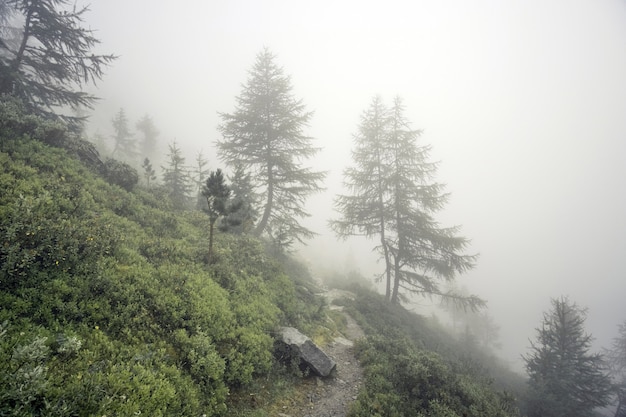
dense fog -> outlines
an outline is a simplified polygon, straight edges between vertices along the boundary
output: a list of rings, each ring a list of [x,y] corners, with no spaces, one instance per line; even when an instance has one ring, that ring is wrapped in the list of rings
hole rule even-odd
[[[481,254],[475,269],[458,277],[457,285],[488,300],[488,312],[499,326],[503,357],[521,371],[520,355],[526,352],[551,298],[565,295],[588,310],[587,330],[596,337],[595,347],[607,347],[626,317],[623,256],[626,252],[626,13],[624,0],[577,1],[394,1],[188,1],[178,2],[105,0],[92,3],[86,21],[101,41],[96,52],[120,55],[93,91],[101,98],[92,115],[87,134],[112,136],[111,120],[122,107],[133,124],[148,113],[159,130],[159,152],[165,157],[168,144],[177,141],[190,163],[201,149],[213,170],[222,166],[215,153],[220,113],[231,113],[257,53],[267,47],[291,79],[295,94],[314,114],[306,132],[322,150],[312,163],[316,169],[327,171],[326,191],[311,198],[306,208],[314,215],[304,223],[320,235],[299,251],[316,273],[357,270],[369,280],[382,272],[371,249],[375,243],[358,239],[338,240],[326,225],[336,215],[332,208],[334,195],[342,191],[342,172],[350,163],[350,150],[361,113],[378,93],[389,103],[397,94],[402,97],[413,128],[422,130],[421,142],[432,146],[431,159],[440,162],[436,180],[446,184],[451,200],[436,218],[445,226],[462,225],[461,235],[473,240],[469,252]],[[430,313],[436,302],[418,298],[409,308]]]

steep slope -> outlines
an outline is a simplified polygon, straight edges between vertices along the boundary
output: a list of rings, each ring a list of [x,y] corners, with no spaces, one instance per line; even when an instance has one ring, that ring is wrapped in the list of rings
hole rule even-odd
[[[0,324],[0,415],[181,415],[218,415],[226,412],[228,392],[272,371],[274,365],[272,332],[279,324],[307,328],[319,308],[303,303],[291,279],[284,273],[280,264],[267,255],[260,242],[249,238],[219,235],[212,264],[206,262],[208,220],[199,212],[174,212],[156,189],[129,191],[109,183],[63,149],[49,146],[42,142],[63,142],[64,128],[26,115],[14,103],[0,103]]]

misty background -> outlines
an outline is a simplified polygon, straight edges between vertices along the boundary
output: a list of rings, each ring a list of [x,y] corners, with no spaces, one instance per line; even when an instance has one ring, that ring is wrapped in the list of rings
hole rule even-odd
[[[338,241],[326,225],[336,215],[332,208],[334,195],[342,191],[342,170],[351,163],[352,139],[362,113],[377,93],[388,103],[397,95],[402,96],[412,128],[423,129],[422,143],[432,145],[431,159],[440,162],[437,178],[451,194],[447,207],[436,217],[443,226],[462,225],[461,235],[473,240],[469,253],[481,253],[476,268],[458,278],[458,285],[488,300],[489,313],[500,326],[501,355],[519,370],[523,367],[520,355],[526,352],[551,298],[565,295],[588,310],[587,330],[596,337],[595,348],[608,347],[626,317],[624,264],[626,255],[626,0],[415,1],[200,1],[108,0],[91,3],[86,23],[102,42],[94,52],[120,55],[92,91],[101,98],[90,120],[87,134],[113,135],[111,119],[123,107],[132,125],[147,113],[159,130],[159,153],[165,157],[170,143],[176,141],[191,164],[200,150],[209,160],[210,169],[222,167],[215,154],[220,112],[231,112],[257,54],[265,47],[277,56],[276,61],[291,78],[294,95],[315,113],[306,132],[322,150],[310,164],[327,171],[326,192],[313,196],[306,207],[314,216],[302,223],[320,235],[300,251],[313,270],[355,268],[369,279],[383,271],[371,249],[374,243],[358,240]],[[427,310],[432,303],[426,299],[411,308]]]

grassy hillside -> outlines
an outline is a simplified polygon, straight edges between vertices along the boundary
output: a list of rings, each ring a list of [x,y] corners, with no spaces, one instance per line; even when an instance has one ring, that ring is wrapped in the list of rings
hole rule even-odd
[[[311,292],[306,270],[293,260],[273,258],[260,241],[249,237],[218,233],[212,261],[207,261],[209,219],[201,212],[175,210],[158,189],[133,188],[137,175],[117,162],[100,162],[85,144],[68,133],[62,126],[24,114],[16,104],[0,101],[0,360],[0,415],[33,416],[159,416],[272,415],[276,402],[289,400],[292,371],[274,362],[272,332],[280,325],[292,325],[319,341],[335,327],[323,303]],[[463,345],[425,319],[384,302],[377,294],[364,290],[347,306],[369,336],[356,346],[365,370],[366,382],[352,410],[351,416],[514,416],[519,380],[490,365],[492,358]],[[260,386],[267,397],[254,404],[239,400]]]
[[[279,325],[293,325],[311,331],[319,306],[314,302],[307,304],[279,262],[268,256],[260,242],[249,238],[221,234],[216,244],[214,262],[206,264],[208,218],[201,212],[174,212],[163,197],[139,188],[132,192],[111,184],[62,149],[44,143],[71,139],[61,127],[20,113],[19,107],[3,102],[0,117],[0,324],[0,415],[134,415],[216,415],[225,413],[228,393],[250,383],[253,378],[273,372],[271,332]]]

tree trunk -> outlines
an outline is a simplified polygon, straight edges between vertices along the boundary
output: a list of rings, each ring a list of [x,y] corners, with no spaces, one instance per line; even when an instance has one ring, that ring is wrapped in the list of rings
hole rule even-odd
[[[265,229],[266,229],[273,206],[274,183],[273,178],[272,166],[268,166],[268,178],[267,199],[262,218],[256,227],[253,234],[258,237],[262,234]]]
[[[399,287],[401,274],[400,267],[400,262],[401,260],[399,255],[394,256],[394,283],[393,290],[391,298],[391,304],[399,304]]]

